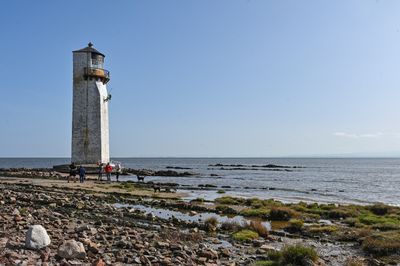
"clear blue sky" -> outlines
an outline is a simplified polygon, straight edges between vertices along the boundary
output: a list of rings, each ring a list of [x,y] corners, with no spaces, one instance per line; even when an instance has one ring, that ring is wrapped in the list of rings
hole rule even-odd
[[[359,0],[325,1],[204,0],[156,1],[16,1],[3,1],[0,10],[0,40],[1,105],[0,156],[70,156],[72,97],[72,51],[84,47],[91,40],[97,49],[106,54],[106,68],[111,71],[112,78],[109,84],[113,97],[110,107],[110,140],[112,156],[275,156],[324,155],[350,153],[385,153],[400,150],[400,1]]]

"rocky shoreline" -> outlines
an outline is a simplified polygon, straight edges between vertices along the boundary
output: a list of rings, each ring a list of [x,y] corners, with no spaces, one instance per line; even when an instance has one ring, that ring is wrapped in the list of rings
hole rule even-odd
[[[170,197],[170,193],[155,193],[147,186],[140,183],[125,182],[105,184],[89,181],[90,185],[83,187],[61,181],[51,181],[60,178],[59,174],[41,170],[35,173],[46,173],[44,178],[36,177],[32,179],[20,178],[0,178],[0,188],[3,193],[0,196],[0,265],[194,265],[265,265],[257,262],[271,261],[274,252],[279,252],[289,246],[300,244],[317,251],[319,259],[313,260],[308,259],[302,265],[386,265],[363,251],[358,240],[338,240],[330,234],[330,230],[337,232],[343,231],[342,238],[347,236],[348,227],[339,219],[344,213],[333,212],[334,206],[325,214],[335,220],[319,220],[306,212],[295,214],[305,219],[306,227],[302,221],[300,227],[286,215],[295,215],[288,207],[280,207],[267,212],[262,211],[262,206],[270,204],[283,206],[276,201],[246,200],[224,197],[213,202],[204,202],[200,199],[189,202],[180,201],[178,197]],[[34,225],[41,225],[49,237],[50,242],[36,249],[26,243],[34,241],[28,237]],[[270,228],[259,221],[280,219],[279,226]],[[248,219],[245,223],[235,221],[239,214]],[[256,236],[242,237],[241,233],[253,232]],[[289,206],[296,209],[303,205]],[[163,215],[168,209],[170,214]],[[360,264],[349,264],[356,261]]]

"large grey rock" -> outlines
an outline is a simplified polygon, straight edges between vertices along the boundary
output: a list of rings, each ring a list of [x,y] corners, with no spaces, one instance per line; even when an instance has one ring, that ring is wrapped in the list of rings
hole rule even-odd
[[[45,228],[43,226],[39,225],[34,225],[30,227],[29,228],[26,234],[25,248],[32,249],[36,250],[41,249],[49,245],[51,241],[50,242],[50,238],[47,233]]]
[[[86,253],[83,244],[74,240],[68,240],[63,243],[59,248],[57,253],[60,257],[68,259],[83,259],[86,257]]]

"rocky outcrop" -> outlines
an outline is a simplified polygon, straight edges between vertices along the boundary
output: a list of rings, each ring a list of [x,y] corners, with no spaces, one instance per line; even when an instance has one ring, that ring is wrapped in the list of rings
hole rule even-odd
[[[185,171],[184,172],[180,172],[172,170],[160,170],[156,171],[148,169],[140,169],[124,168],[122,172],[126,175],[133,175],[152,176],[172,176],[177,177],[194,176],[199,174]]]

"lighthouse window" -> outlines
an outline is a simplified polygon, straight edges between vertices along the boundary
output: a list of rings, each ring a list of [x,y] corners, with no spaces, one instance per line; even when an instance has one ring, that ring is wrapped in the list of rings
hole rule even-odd
[[[103,68],[103,64],[104,60],[102,56],[94,54],[92,54],[92,67],[97,68]]]

